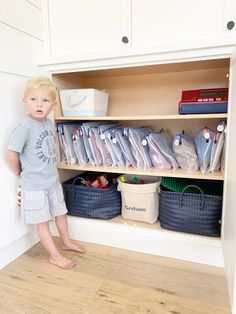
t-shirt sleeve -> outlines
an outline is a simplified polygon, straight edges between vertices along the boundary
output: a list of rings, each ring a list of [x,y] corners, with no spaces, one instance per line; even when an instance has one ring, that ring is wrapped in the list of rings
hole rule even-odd
[[[9,144],[8,142],[7,150],[14,151],[20,153],[22,152],[28,138],[29,133],[28,129],[20,125],[18,125],[13,131],[10,137]]]

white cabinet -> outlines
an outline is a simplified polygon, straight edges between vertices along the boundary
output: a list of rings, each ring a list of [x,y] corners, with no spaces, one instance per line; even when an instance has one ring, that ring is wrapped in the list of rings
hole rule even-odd
[[[174,50],[186,46],[190,48],[213,46],[220,43],[232,43],[236,35],[236,1],[232,0],[183,0],[179,1],[143,0],[102,0],[98,1],[88,0],[58,0],[44,0],[44,14],[48,24],[48,54],[53,57],[64,56],[79,56],[99,55],[103,57],[111,55],[133,54],[141,50],[147,50],[162,51],[166,49]]]
[[[130,64],[137,64],[129,67],[125,64],[119,68],[106,68],[107,59],[103,61],[101,70],[101,60],[97,59],[95,64],[91,63],[89,70],[83,69],[83,61],[71,64],[65,62],[60,65],[62,70],[58,69],[58,64],[44,65],[52,74],[55,82],[59,88],[84,88],[91,87],[99,89],[106,89],[110,96],[108,116],[104,117],[63,117],[60,106],[58,106],[54,116],[57,121],[110,120],[119,120],[121,124],[133,126],[151,125],[156,132],[163,127],[172,135],[182,129],[193,135],[198,129],[206,125],[214,128],[221,119],[228,119],[228,140],[231,145],[227,145],[225,175],[219,172],[214,174],[188,173],[180,170],[161,171],[153,168],[146,170],[139,170],[130,168],[94,167],[90,165],[85,166],[58,164],[62,181],[76,175],[80,171],[94,171],[125,173],[192,178],[224,180],[224,200],[222,221],[223,225],[222,238],[212,238],[168,231],[160,228],[159,223],[150,228],[145,224],[134,224],[118,219],[110,221],[100,221],[74,217],[69,218],[71,234],[73,238],[95,243],[155,254],[223,267],[224,258],[228,277],[230,293],[232,297],[234,285],[234,269],[236,256],[235,251],[235,227],[234,193],[236,186],[236,174],[234,170],[234,153],[235,149],[234,132],[235,118],[233,80],[230,84],[230,102],[228,114],[179,116],[177,112],[177,105],[183,89],[191,89],[215,87],[224,87],[228,85],[227,73],[230,71],[234,80],[235,61],[230,64],[230,54],[224,58],[216,58],[213,54],[204,58],[199,58],[196,51],[195,59],[189,50],[189,55],[185,57],[185,62],[180,62],[179,58],[167,64],[163,64],[157,59],[150,65],[137,66],[138,62],[136,56],[130,58]]]
[[[60,0],[50,0],[48,3],[48,10],[51,54],[54,56],[59,56],[81,54],[88,52],[104,52],[128,48],[131,45],[129,41],[131,28],[130,21],[130,0],[101,0],[97,1],[91,0],[70,0],[66,1]]]
[[[132,0],[132,48],[137,48],[160,47],[166,44],[176,47],[176,45],[191,43],[195,45],[209,41],[211,43],[214,39],[227,38],[232,40],[235,36],[236,26],[230,29],[236,21],[236,2],[232,0],[227,1],[223,0],[198,0],[200,1],[190,0],[187,1],[183,0],[178,1],[168,0],[164,1],[148,0],[144,1],[138,0]]]
[[[236,58],[231,56],[236,37],[236,0],[178,1],[131,0],[123,1],[66,1],[44,0],[44,7],[48,1],[49,15],[49,30],[48,45],[51,49],[48,60],[43,62],[43,67],[50,71],[59,88],[83,88],[90,87],[107,90],[110,95],[108,117],[104,117],[103,120],[119,120],[124,125],[136,126],[149,123],[157,131],[162,127],[166,128],[172,135],[184,128],[192,135],[199,128],[206,125],[214,128],[220,119],[227,119],[228,126],[225,176],[220,173],[208,174],[203,177],[198,173],[174,172],[162,172],[152,169],[144,171],[103,167],[96,168],[97,171],[196,178],[224,180],[224,196],[222,222],[222,236],[218,239],[166,231],[158,227],[150,228],[142,224],[134,225],[120,221],[101,221],[73,218],[69,219],[72,237],[76,239],[107,245],[219,266],[225,265],[231,299],[233,304],[234,276],[236,259],[235,204],[236,177],[235,166],[235,128],[236,122],[235,101],[235,72]],[[230,94],[228,115],[198,115],[190,117],[179,117],[177,113],[177,105],[183,89],[191,89],[228,86],[227,75],[230,71]],[[81,167],[77,165],[59,165],[62,180],[74,175],[83,170],[96,170],[91,166]],[[55,117],[57,121],[74,121],[75,117],[63,117],[59,105]],[[122,43],[122,36],[127,36],[129,43]],[[92,119],[82,117],[76,121]],[[99,116],[92,120],[102,120]]]

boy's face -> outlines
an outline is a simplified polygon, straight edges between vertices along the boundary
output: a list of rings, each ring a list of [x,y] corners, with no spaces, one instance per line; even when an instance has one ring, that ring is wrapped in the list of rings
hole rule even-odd
[[[24,103],[31,117],[37,120],[42,121],[47,117],[50,111],[54,109],[55,105],[55,98],[54,94],[46,89],[34,89],[36,90],[31,90],[27,92],[23,100]]]

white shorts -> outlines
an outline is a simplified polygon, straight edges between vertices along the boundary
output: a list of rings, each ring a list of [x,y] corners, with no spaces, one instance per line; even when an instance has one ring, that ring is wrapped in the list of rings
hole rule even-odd
[[[46,190],[31,191],[22,189],[21,192],[21,213],[22,221],[26,224],[36,224],[48,221],[53,217],[54,217],[66,214],[68,212],[65,204],[63,192],[60,182],[57,186],[58,187]]]

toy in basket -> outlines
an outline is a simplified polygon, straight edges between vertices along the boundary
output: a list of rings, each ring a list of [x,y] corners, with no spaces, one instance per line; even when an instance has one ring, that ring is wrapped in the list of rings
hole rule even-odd
[[[68,214],[81,217],[101,219],[110,219],[120,214],[121,212],[121,201],[120,194],[117,190],[116,176],[111,174],[107,175],[106,177],[97,173],[86,172],[63,183],[63,186],[65,194],[65,199],[68,211]],[[101,185],[106,184],[105,187]]]
[[[118,178],[118,188],[121,192],[122,204],[122,217],[126,219],[145,222],[152,224],[156,222],[158,217],[159,197],[158,193],[158,189],[160,184],[160,177],[144,176],[138,177],[130,175],[123,175]]]
[[[159,217],[161,226],[166,229],[214,237],[220,236],[220,223],[222,208],[222,183],[213,181],[214,189],[211,189],[215,195],[205,194],[200,186],[191,184],[184,187],[180,192],[176,192],[161,185],[159,213]],[[178,190],[181,186],[182,182],[178,183],[173,182],[169,185]],[[209,181],[208,184],[212,184]]]

